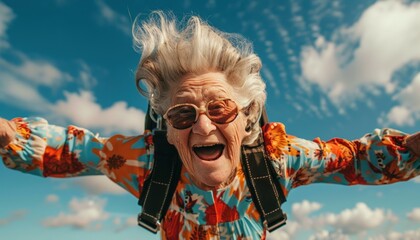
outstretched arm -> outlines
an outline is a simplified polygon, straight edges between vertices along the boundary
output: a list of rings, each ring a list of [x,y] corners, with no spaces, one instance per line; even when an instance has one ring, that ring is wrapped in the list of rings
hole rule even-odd
[[[90,131],[72,126],[64,128],[48,124],[47,120],[36,118],[16,118],[10,121],[1,118],[0,131],[0,143],[2,159],[5,165],[9,168],[36,175],[47,177],[66,177],[102,174],[97,167],[99,162],[99,157],[92,152],[93,149],[101,149],[105,140],[97,138]]]
[[[393,129],[379,129],[356,140],[351,141],[339,138],[335,138],[328,141],[323,141],[318,138],[310,141],[286,134],[283,124],[270,124],[265,127],[265,139],[267,146],[267,150],[273,160],[273,164],[278,171],[280,178],[287,190],[312,183],[331,183],[347,185],[362,184],[367,185],[386,184],[408,180],[420,174],[420,158],[418,145],[420,138],[420,134],[408,135]]]
[[[0,155],[5,165],[12,169],[35,175],[47,177],[68,177],[103,174],[138,197],[144,180],[150,172],[152,163],[152,152],[150,139],[151,135],[142,135],[130,137],[120,135],[116,135],[110,138],[100,138],[89,131],[85,129],[73,126],[65,128],[48,124],[46,120],[39,118],[16,118],[11,121],[0,119]]]

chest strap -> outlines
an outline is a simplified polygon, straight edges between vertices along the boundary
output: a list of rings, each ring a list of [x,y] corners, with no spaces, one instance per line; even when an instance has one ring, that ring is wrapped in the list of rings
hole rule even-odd
[[[282,211],[281,206],[286,200],[282,190],[280,188],[279,183],[275,176],[277,176],[273,166],[270,161],[271,161],[265,154],[264,143],[261,134],[258,139],[253,145],[242,145],[242,153],[241,162],[248,186],[250,190],[253,201],[258,211],[264,220],[264,224],[266,225],[268,231],[271,232],[286,224],[287,216]]]
[[[167,141],[166,131],[162,130],[156,130],[153,137],[154,147],[154,158],[152,172],[145,182],[143,190],[138,202],[139,205],[142,206],[142,211],[138,216],[138,225],[141,226],[154,233],[159,231],[161,221],[165,215],[170,204],[180,176],[181,166],[177,151],[174,146],[169,144]]]

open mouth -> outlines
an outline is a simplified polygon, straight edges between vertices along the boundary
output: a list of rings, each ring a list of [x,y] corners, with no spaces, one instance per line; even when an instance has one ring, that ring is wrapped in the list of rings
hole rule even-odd
[[[225,147],[224,144],[214,144],[210,145],[194,145],[193,148],[194,153],[201,159],[206,160],[215,160],[219,158],[223,153],[224,147]]]

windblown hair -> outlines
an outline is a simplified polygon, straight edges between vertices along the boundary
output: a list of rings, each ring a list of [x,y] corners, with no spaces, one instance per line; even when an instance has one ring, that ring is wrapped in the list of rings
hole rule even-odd
[[[152,13],[147,21],[140,21],[136,20],[132,30],[134,39],[134,44],[142,54],[136,73],[136,85],[141,94],[149,99],[152,109],[158,114],[163,115],[169,106],[171,100],[169,94],[171,87],[176,86],[185,75],[197,75],[212,72],[222,72],[226,77],[227,81],[234,90],[234,95],[239,104],[244,107],[251,129],[251,135],[244,140],[244,144],[252,143],[256,138],[260,130],[258,122],[266,99],[265,84],[260,76],[261,62],[260,58],[253,53],[252,46],[248,41],[239,35],[224,33],[212,27],[195,15],[190,17],[186,23],[182,25],[170,14],[166,14],[160,11]],[[147,89],[141,87],[142,82]]]

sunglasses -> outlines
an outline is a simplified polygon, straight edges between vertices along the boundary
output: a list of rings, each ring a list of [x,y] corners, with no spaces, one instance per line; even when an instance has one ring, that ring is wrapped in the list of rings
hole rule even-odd
[[[239,112],[238,106],[233,100],[229,99],[220,99],[218,100],[213,100],[207,103],[204,111],[200,109],[195,105],[190,103],[177,104],[169,108],[164,115],[164,117],[167,121],[173,128],[181,130],[189,128],[193,126],[197,121],[200,113],[205,113],[208,118],[213,122],[219,124],[226,124],[231,122],[235,120]]]

